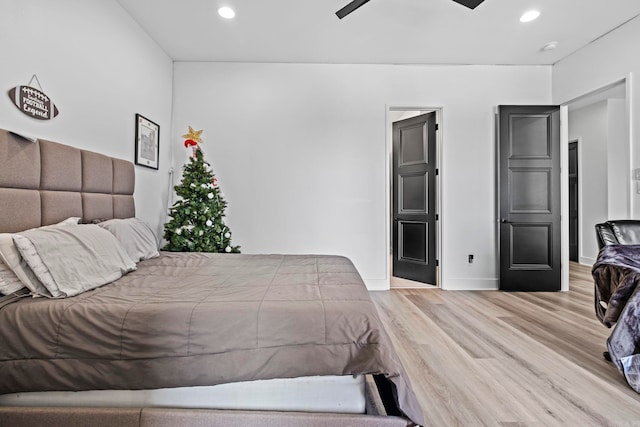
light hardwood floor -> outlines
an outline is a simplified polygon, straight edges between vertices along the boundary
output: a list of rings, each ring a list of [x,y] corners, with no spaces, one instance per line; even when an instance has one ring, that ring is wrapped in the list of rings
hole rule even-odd
[[[596,319],[593,306],[593,284],[589,268],[572,263],[570,270],[570,291],[566,293],[509,293],[497,291],[444,291],[437,289],[400,289],[370,293],[408,373],[430,426],[640,426],[640,396],[629,387],[613,365],[602,358],[606,340],[611,331]]]

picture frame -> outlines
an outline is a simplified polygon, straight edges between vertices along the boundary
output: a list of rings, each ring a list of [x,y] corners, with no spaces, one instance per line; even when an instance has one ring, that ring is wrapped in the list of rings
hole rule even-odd
[[[160,126],[140,114],[136,114],[135,139],[135,164],[158,170],[159,166],[159,140]]]

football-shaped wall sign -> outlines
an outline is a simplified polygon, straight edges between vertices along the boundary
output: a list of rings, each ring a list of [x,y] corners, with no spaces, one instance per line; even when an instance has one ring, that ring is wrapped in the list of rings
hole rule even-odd
[[[20,85],[10,89],[8,92],[9,97],[17,108],[25,114],[36,119],[43,120],[49,120],[57,116],[59,113],[58,109],[50,98],[40,90],[29,86]]]

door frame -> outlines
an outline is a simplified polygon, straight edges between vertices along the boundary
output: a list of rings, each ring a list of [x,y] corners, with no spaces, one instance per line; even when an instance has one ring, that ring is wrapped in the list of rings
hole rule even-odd
[[[621,84],[625,85],[626,118],[627,122],[627,149],[629,160],[627,166],[629,173],[629,185],[627,193],[627,211],[629,219],[634,216],[634,205],[633,201],[635,186],[640,184],[631,180],[631,173],[634,162],[633,158],[634,152],[632,142],[634,137],[632,116],[633,110],[632,105],[632,73],[628,73],[621,77],[569,99],[561,100],[555,104],[561,106],[561,179],[562,186],[561,197],[561,212],[562,218],[568,218],[568,145],[569,141],[568,130],[568,112],[569,104],[588,98]],[[562,286],[561,291],[569,291],[569,238],[568,221],[561,221],[562,241],[561,245],[562,259]]]
[[[438,217],[436,224],[436,257],[438,264],[436,271],[436,284],[437,288],[447,289],[441,284],[446,283],[443,278],[442,241],[443,219],[442,208],[442,179],[443,175],[442,162],[442,146],[444,130],[443,121],[443,107],[409,106],[385,105],[385,124],[386,128],[385,159],[385,209],[385,247],[387,252],[385,258],[385,279],[389,289],[391,280],[391,267],[390,263],[393,243],[391,226],[392,220],[392,205],[393,201],[391,196],[393,188],[392,184],[393,138],[392,129],[391,112],[406,111],[418,111],[422,113],[435,112],[438,129],[436,133],[436,166],[438,173],[436,180],[436,213]]]

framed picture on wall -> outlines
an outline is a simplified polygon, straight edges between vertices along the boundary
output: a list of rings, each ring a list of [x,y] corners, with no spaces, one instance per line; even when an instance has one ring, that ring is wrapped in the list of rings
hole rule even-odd
[[[136,148],[135,151],[135,164],[155,169],[158,170],[159,160],[159,125],[146,118],[139,114],[136,114],[135,141]]]

